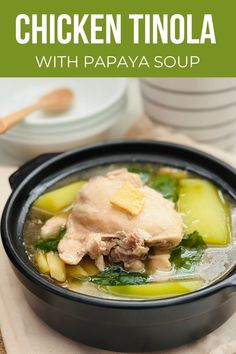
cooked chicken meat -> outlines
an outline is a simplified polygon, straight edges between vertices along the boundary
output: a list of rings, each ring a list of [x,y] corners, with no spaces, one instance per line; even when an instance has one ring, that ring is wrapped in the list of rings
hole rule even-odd
[[[62,260],[68,264],[78,264],[85,255],[89,255],[96,263],[99,269],[104,268],[104,261],[103,256],[108,256],[111,262],[116,263],[122,262],[127,270],[142,270],[144,267],[143,260],[147,257],[150,247],[154,246],[160,249],[168,249],[174,247],[181,241],[183,234],[183,222],[181,217],[174,208],[174,204],[166,199],[159,193],[147,186],[143,186],[141,179],[137,174],[130,173],[125,169],[110,172],[105,176],[100,176],[90,179],[86,185],[78,193],[77,200],[69,217],[66,225],[67,229],[66,234],[60,242],[58,248],[59,254]],[[138,215],[132,216],[124,210],[115,207],[111,202],[112,198],[122,187],[125,183],[129,183],[143,193],[144,199],[144,205]],[[43,229],[47,229],[47,222]]]
[[[67,222],[67,218],[64,216],[59,215],[51,218],[42,226],[41,231],[41,238],[44,239],[48,239],[57,235],[59,235],[58,234],[62,228],[65,228]]]
[[[170,252],[166,251],[161,251],[157,252],[153,255],[149,255],[148,258],[149,258],[149,262],[148,264],[151,271],[151,272],[155,272],[156,270],[163,271],[170,271],[171,269],[170,256]]]

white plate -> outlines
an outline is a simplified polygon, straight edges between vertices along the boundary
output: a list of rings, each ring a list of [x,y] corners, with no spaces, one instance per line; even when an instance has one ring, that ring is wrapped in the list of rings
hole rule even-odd
[[[145,78],[144,80],[158,87],[163,90],[166,90],[176,92],[181,92],[185,94],[198,93],[200,94],[208,92],[216,92],[232,90],[236,90],[236,78]]]
[[[236,104],[236,90],[210,94],[204,94],[200,95],[194,94],[188,95],[180,93],[176,93],[164,91],[156,87],[145,80],[141,80],[141,92],[143,97],[161,104],[167,106],[174,108],[187,109],[194,109],[198,110],[205,109],[214,109],[221,108],[225,106]]]
[[[33,103],[43,95],[57,88],[66,87],[72,89],[75,95],[75,102],[71,109],[61,115],[53,116],[49,119],[46,114],[40,111],[34,113],[26,119],[24,124],[46,125],[63,124],[74,121],[86,119],[91,116],[96,115],[106,110],[116,103],[125,93],[127,89],[127,79],[121,78],[26,78],[8,79],[0,79],[0,95],[1,99],[0,116],[8,114]]]
[[[94,143],[98,141],[106,139],[110,130],[107,130],[84,139],[76,139],[65,142],[59,142],[56,144],[50,145],[52,144],[36,144],[30,145],[24,141],[20,142],[16,141],[7,141],[0,139],[0,148],[1,152],[2,152],[8,156],[12,156],[20,162],[23,163],[39,155],[44,154],[50,152],[59,152],[64,151],[86,145]]]
[[[24,125],[26,126],[19,125],[13,128],[7,132],[7,135],[14,137],[30,139],[38,138],[42,139],[49,139],[54,138],[61,135],[64,136],[78,131],[82,132],[92,127],[94,128],[98,126],[105,121],[112,119],[113,115],[117,114],[117,112],[122,111],[126,108],[127,102],[127,98],[125,94],[120,100],[109,109],[103,113],[99,115],[93,117],[89,117],[85,120],[72,122],[68,124],[63,126],[59,125],[45,127],[32,125]]]
[[[48,151],[51,151],[51,147],[53,148],[54,145],[70,143],[71,141],[75,140],[79,142],[81,140],[88,139],[95,135],[100,134],[104,131],[106,131],[116,124],[119,119],[121,118],[125,110],[125,106],[121,109],[120,109],[110,117],[110,119],[102,122],[97,126],[93,127],[93,126],[87,129],[82,131],[78,130],[73,131],[69,134],[54,135],[46,137],[37,137],[39,138],[29,136],[26,138],[18,136],[13,136],[9,134],[5,134],[0,137],[0,140],[27,145],[28,145],[29,150],[35,145],[45,145],[48,147]]]
[[[217,124],[222,124],[232,122],[236,119],[236,105],[229,108],[214,110],[207,110],[199,112],[197,111],[185,111],[166,108],[150,102],[144,99],[144,110],[151,118],[153,120],[171,127],[176,128],[180,127],[185,128],[211,127]]]

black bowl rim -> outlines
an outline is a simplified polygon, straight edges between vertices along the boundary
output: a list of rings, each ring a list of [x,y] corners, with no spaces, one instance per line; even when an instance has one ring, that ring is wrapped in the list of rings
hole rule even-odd
[[[131,299],[117,299],[103,298],[77,293],[50,282],[39,274],[34,273],[20,257],[13,247],[6,225],[6,220],[8,219],[9,213],[14,202],[15,197],[23,186],[35,175],[42,169],[62,158],[90,149],[96,149],[100,147],[104,147],[108,148],[112,146],[118,146],[121,144],[150,144],[164,147],[166,146],[174,148],[182,149],[182,151],[193,153],[207,158],[218,164],[236,175],[236,169],[219,159],[209,154],[195,148],[179,144],[161,141],[149,140],[121,140],[113,142],[102,142],[84,147],[71,150],[64,152],[52,157],[30,173],[17,187],[11,194],[6,203],[2,214],[1,223],[1,235],[4,248],[9,258],[13,264],[25,277],[38,286],[60,297],[70,300],[96,306],[114,308],[139,308],[139,309],[164,307],[179,304],[183,304],[204,298],[217,292],[227,288],[236,291],[236,281],[234,272],[236,265],[233,270],[233,274],[214,284],[198,290],[194,292],[183,295],[162,299],[145,299],[141,300]]]

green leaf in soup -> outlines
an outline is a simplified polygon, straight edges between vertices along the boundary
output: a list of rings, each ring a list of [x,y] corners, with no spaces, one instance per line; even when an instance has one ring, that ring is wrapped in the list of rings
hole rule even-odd
[[[184,235],[184,236],[181,242],[171,253],[171,255],[170,260],[172,264],[177,270],[180,269],[192,270],[201,260],[202,257],[205,249],[206,249],[206,244],[203,239],[201,235],[196,231],[191,234]]]
[[[138,166],[129,166],[128,168],[128,172],[135,173],[139,175],[143,183],[146,184],[149,180],[151,175],[151,171],[147,168],[142,167]]]
[[[149,276],[143,273],[135,272],[129,272],[125,271],[122,267],[118,266],[112,266],[107,268],[103,271],[93,276],[89,276],[89,281],[97,285],[105,286],[124,285],[136,285],[143,284],[147,282],[149,278]]]
[[[53,238],[48,239],[46,240],[40,239],[33,243],[35,248],[43,250],[47,252],[53,251],[57,251],[57,248],[60,241],[63,237],[65,233],[66,230],[62,228],[58,236]]]
[[[199,233],[198,231],[194,231],[193,233],[189,234],[185,234],[182,239],[181,244],[183,247],[194,248],[200,248],[204,249],[207,247],[205,242],[203,238]]]
[[[150,181],[149,186],[159,192],[167,199],[171,200],[175,203],[178,199],[178,187],[179,183],[178,179],[172,176],[168,175],[159,175],[155,177]]]

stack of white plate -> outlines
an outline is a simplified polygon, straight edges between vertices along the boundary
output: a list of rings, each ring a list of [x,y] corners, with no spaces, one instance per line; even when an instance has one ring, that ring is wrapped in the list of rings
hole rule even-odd
[[[200,142],[216,145],[229,150],[236,147],[236,78],[146,78],[141,80],[141,89],[144,102],[144,109],[147,114],[153,121],[167,126],[173,131],[180,131]]]
[[[1,148],[5,152],[23,161],[43,153],[61,151],[87,144],[106,138],[109,131],[118,121],[122,116],[126,108],[127,94],[127,80],[122,78],[121,79],[107,78],[88,78],[84,79],[56,78],[54,79],[41,78],[37,79],[0,79],[0,117],[5,115],[37,101],[38,98],[54,89],[66,87],[72,89],[75,95],[75,100],[71,109],[61,115],[49,116],[41,111],[36,112],[30,116],[23,122],[10,130],[0,138]]]

